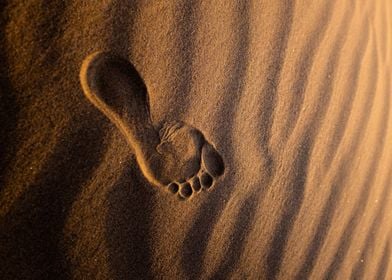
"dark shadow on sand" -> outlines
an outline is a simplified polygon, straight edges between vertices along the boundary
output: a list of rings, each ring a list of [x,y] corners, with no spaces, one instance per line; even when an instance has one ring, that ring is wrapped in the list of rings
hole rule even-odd
[[[154,191],[154,187],[150,186],[142,176],[135,159],[130,157],[129,164],[123,169],[123,173],[108,195],[107,199],[110,206],[106,220],[106,243],[108,247],[111,272],[112,279],[154,279],[153,275],[151,271],[152,264],[151,255],[151,240],[150,235],[152,211],[153,206],[151,199]]]
[[[0,39],[0,47],[2,51],[0,51],[0,128],[0,192],[1,192],[5,184],[6,169],[15,155],[17,149],[17,145],[14,140],[14,135],[18,122],[19,106],[16,100],[16,97],[10,81],[8,75],[9,68],[6,56],[4,52],[5,48],[4,28],[3,23],[5,17],[1,14]],[[0,11],[4,8],[0,6]]]
[[[84,182],[89,179],[102,158],[104,130],[98,129],[92,129],[88,118],[74,120],[63,134],[58,136],[59,141],[40,173],[36,177],[35,181],[28,186],[26,191],[14,204],[6,216],[0,220],[1,247],[1,279],[70,279],[71,273],[63,245],[63,229],[71,206],[81,189]]]

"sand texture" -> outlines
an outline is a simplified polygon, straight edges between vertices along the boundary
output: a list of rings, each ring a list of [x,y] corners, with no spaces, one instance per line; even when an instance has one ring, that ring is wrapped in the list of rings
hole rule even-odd
[[[80,1],[8,0],[0,2],[0,279],[358,279],[392,279],[392,80],[392,4],[391,0],[245,1],[120,1],[116,0]]]

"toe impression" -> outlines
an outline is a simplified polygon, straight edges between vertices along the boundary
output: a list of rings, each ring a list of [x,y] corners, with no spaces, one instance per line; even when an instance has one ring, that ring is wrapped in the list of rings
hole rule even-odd
[[[207,173],[205,172],[201,175],[200,180],[201,184],[204,188],[209,189],[213,184],[213,178]]]
[[[208,143],[203,144],[202,153],[202,160],[205,167],[209,174],[215,177],[221,176],[224,172],[224,163],[222,158],[220,155],[212,145]]]
[[[187,182],[183,184],[180,190],[180,195],[184,198],[188,198],[192,195],[193,191],[191,185]]]
[[[179,188],[178,184],[174,183],[170,183],[172,184],[169,184],[168,189],[170,192],[174,194],[178,192]]]
[[[192,180],[191,182],[192,186],[193,189],[197,192],[199,192],[201,189],[201,184],[199,179],[196,175]]]

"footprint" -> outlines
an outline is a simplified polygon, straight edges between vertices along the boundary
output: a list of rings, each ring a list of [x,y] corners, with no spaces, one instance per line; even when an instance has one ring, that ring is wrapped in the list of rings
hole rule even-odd
[[[128,143],[132,147],[141,170],[146,178],[151,184],[161,187],[183,199],[188,199],[203,190],[210,189],[214,184],[215,180],[224,173],[224,161],[213,145],[207,141],[202,133],[195,128],[182,122],[168,122],[158,127],[153,125],[150,115],[147,89],[141,77],[133,65],[123,58],[107,52],[97,52],[87,57],[82,64],[80,75],[81,83],[84,93],[88,100],[112,121],[125,137]]]

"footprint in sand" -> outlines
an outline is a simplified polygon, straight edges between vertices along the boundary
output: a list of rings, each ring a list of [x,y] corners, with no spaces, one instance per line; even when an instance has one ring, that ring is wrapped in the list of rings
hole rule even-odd
[[[80,77],[83,90],[87,98],[119,128],[134,151],[141,170],[150,183],[154,185],[164,187],[169,191],[183,199],[191,198],[194,193],[199,192],[203,189],[208,189],[214,184],[214,180],[224,173],[224,164],[222,158],[213,145],[208,142],[200,131],[182,122],[168,122],[157,127],[153,125],[150,117],[148,96],[145,84],[133,65],[126,60],[111,53],[98,52],[89,56],[85,59],[81,68]]]

